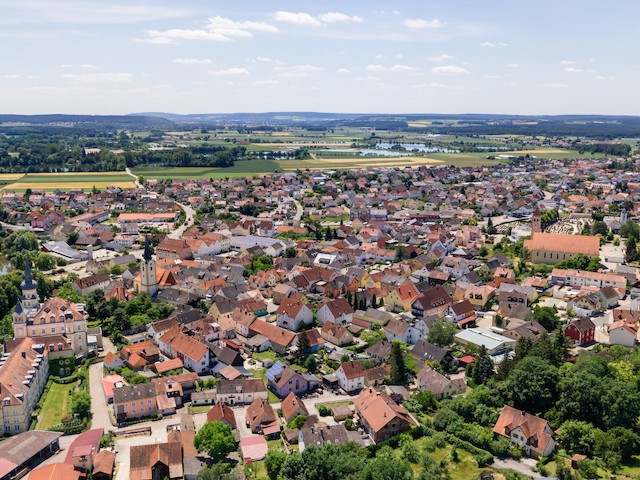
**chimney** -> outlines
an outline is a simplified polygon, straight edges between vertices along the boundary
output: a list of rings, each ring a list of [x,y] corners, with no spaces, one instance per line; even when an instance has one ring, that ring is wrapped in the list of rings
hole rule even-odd
[[[26,359],[26,353],[27,352],[23,351],[21,353],[22,358]]]

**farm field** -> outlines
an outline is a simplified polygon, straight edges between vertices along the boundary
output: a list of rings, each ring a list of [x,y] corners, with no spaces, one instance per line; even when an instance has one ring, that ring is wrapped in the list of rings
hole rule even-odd
[[[30,173],[18,178],[17,181],[5,186],[3,189],[19,191],[24,191],[27,189],[40,189],[48,191],[59,189],[62,190],[81,189],[90,190],[95,186],[97,188],[105,188],[111,186],[117,186],[123,188],[135,188],[134,180],[124,172],[65,172],[63,173]]]

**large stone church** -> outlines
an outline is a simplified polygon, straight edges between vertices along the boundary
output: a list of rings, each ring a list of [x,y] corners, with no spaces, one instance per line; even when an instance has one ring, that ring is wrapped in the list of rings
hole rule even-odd
[[[51,337],[64,338],[71,346],[75,356],[83,356],[88,353],[86,320],[83,306],[64,299],[55,297],[41,303],[37,291],[37,283],[32,276],[30,262],[26,262],[24,279],[21,285],[22,297],[18,302],[12,315],[14,335],[16,339],[25,338],[44,339]]]

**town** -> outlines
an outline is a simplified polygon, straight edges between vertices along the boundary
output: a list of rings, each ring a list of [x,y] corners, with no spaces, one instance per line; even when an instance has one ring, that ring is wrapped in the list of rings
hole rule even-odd
[[[449,478],[449,470],[467,469],[453,478],[524,478],[552,474],[559,478],[597,478],[598,472],[625,473],[640,442],[635,426],[640,412],[639,372],[640,288],[638,268],[640,174],[633,161],[617,158],[537,159],[527,157],[487,167],[425,166],[340,170],[305,170],[223,179],[136,179],[136,188],[0,191],[3,219],[0,249],[7,262],[0,279],[3,349],[0,364],[0,423],[6,438],[0,442],[0,478],[65,479],[297,478],[305,464],[322,464],[329,479],[333,468],[396,473],[371,478],[405,478],[413,465],[432,478]]]

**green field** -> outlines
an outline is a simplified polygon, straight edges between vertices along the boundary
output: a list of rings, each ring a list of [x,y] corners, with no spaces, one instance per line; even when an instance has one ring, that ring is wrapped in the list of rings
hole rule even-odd
[[[25,191],[26,189],[52,191],[57,189],[64,190],[81,189],[89,190],[94,187],[102,189],[111,186],[117,186],[121,188],[135,188],[134,179],[124,172],[69,172],[67,173],[30,173],[23,176],[13,183],[4,187],[6,190]]]
[[[66,384],[62,384],[52,383],[50,388],[47,394],[40,413],[37,428],[40,430],[46,430],[56,425],[60,424],[63,416],[71,413],[71,393],[77,389],[76,383]]]

